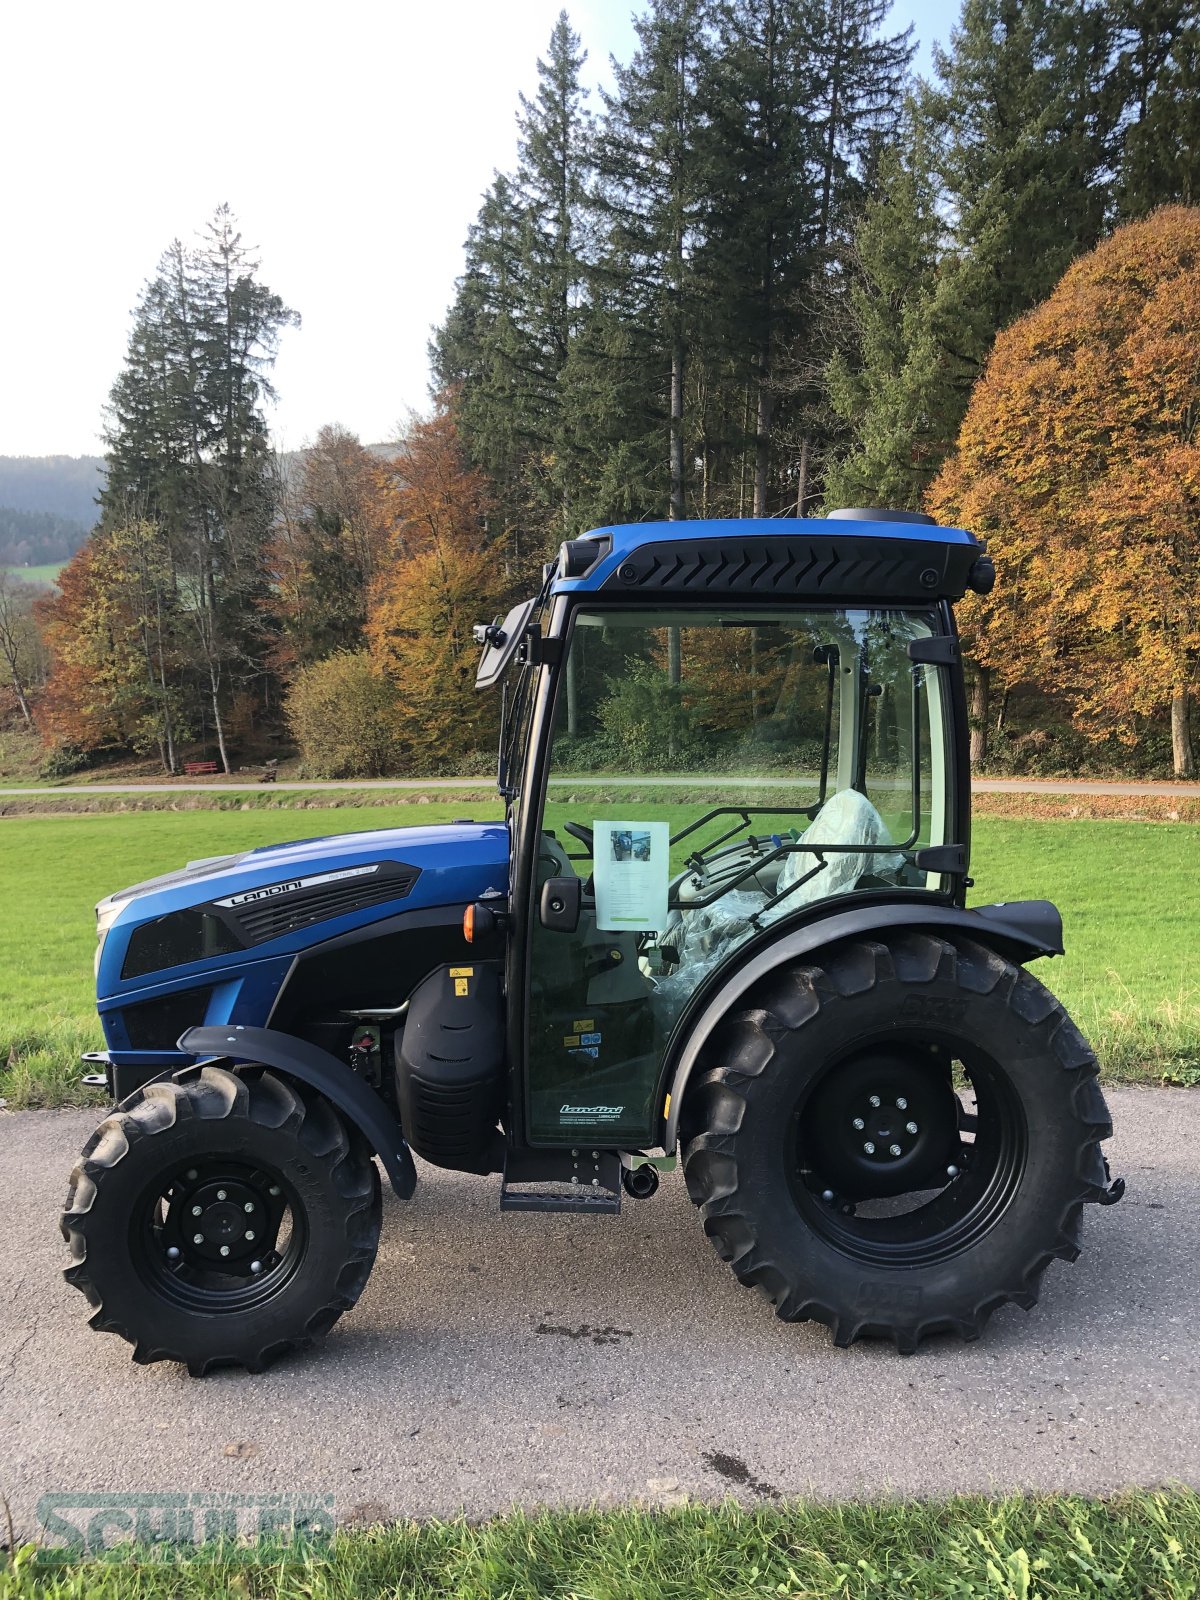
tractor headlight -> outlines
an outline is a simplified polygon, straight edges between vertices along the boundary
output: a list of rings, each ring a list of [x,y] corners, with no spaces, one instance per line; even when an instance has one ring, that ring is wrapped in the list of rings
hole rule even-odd
[[[105,899],[97,904],[96,911],[97,944],[94,961],[94,974],[98,978],[101,955],[106,935],[122,909],[124,902]]]

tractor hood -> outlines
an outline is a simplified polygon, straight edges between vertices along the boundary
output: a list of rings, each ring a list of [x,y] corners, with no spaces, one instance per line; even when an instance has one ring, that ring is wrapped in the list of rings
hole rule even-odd
[[[189,863],[186,867],[114,892],[97,905],[97,984],[99,996],[172,979],[198,967],[244,966],[248,958],[288,956],[358,927],[408,910],[464,905],[478,898],[508,892],[509,837],[506,824],[465,822],[421,827],[375,830],[301,840]]]

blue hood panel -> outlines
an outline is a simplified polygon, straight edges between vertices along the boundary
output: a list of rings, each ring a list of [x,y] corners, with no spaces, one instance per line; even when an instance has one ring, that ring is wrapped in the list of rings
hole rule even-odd
[[[197,975],[229,976],[255,962],[289,956],[353,929],[407,911],[444,906],[462,906],[489,893],[508,892],[509,836],[505,823],[464,823],[374,830],[302,840],[262,847],[242,854],[193,863],[186,868],[114,893],[100,907],[117,910],[103,944],[97,975],[98,998],[128,997],[132,991],[162,991],[197,982]],[[132,930],[174,912],[277,886],[282,897],[297,883],[377,862],[400,862],[418,872],[403,898],[383,899],[259,942],[248,948],[125,980],[120,975]]]

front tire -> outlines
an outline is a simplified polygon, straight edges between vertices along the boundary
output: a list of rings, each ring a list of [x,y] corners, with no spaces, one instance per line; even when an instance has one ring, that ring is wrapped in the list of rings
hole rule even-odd
[[[64,1275],[95,1307],[90,1326],[128,1340],[136,1362],[179,1361],[196,1377],[218,1366],[243,1366],[256,1373],[285,1352],[306,1348],[356,1302],[373,1265],[381,1223],[380,1178],[367,1149],[327,1102],[265,1071],[245,1076],[208,1065],[193,1079],[152,1082],[129,1097],[91,1135],[73,1172],[61,1226],[73,1258]]]
[[[747,1007],[723,1021],[707,1044],[684,1106],[683,1164],[688,1188],[716,1250],[743,1283],[763,1289],[783,1319],[827,1323],[838,1346],[865,1336],[889,1337],[903,1354],[937,1331],[976,1339],[992,1311],[1009,1301],[1030,1309],[1049,1261],[1078,1256],[1082,1205],[1104,1197],[1106,1170],[1099,1144],[1112,1132],[1092,1052],[1055,998],[1029,974],[976,942],[909,932],[832,948],[814,965],[793,967],[766,980]],[[967,1112],[955,1081],[975,1091],[977,1112]]]

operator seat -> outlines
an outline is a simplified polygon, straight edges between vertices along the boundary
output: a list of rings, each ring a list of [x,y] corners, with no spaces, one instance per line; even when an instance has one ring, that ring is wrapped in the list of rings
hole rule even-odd
[[[840,849],[825,856],[825,867],[794,889],[781,904],[781,912],[822,899],[851,891],[864,874],[876,870],[880,860],[868,848],[893,843],[883,819],[868,799],[857,790],[847,789],[837,792],[826,802],[801,838],[800,843],[805,846],[822,845],[859,846],[863,849]],[[805,848],[786,855],[778,880],[778,892],[785,890],[810,873],[818,859]]]

